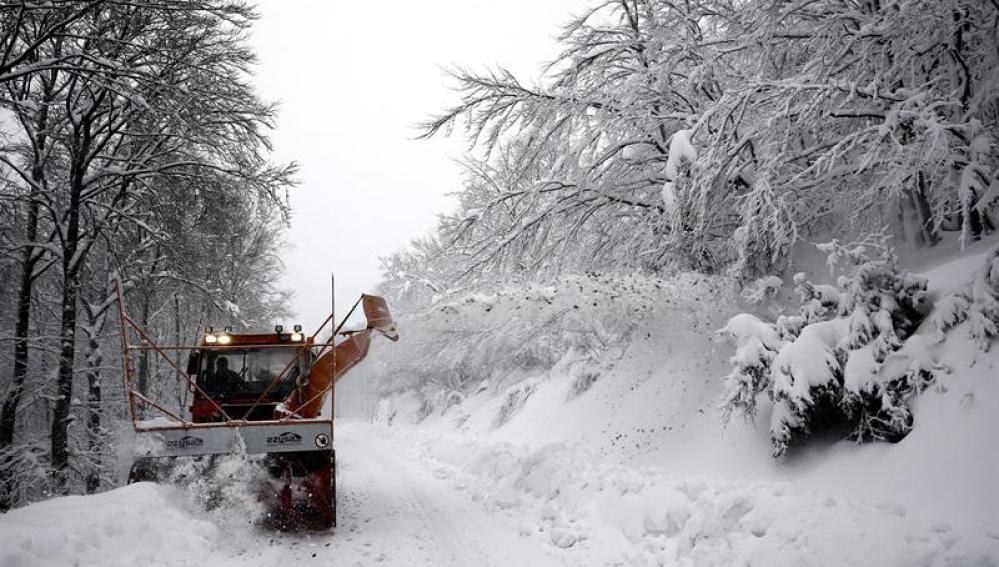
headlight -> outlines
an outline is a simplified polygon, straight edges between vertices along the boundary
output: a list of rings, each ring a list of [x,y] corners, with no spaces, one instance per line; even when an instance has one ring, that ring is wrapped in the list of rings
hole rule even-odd
[[[298,332],[296,332],[292,334],[290,338],[292,342],[299,342],[303,339],[303,335]]]
[[[228,335],[222,335],[217,338],[218,339],[218,343],[222,345],[226,345],[231,343],[231,337]]]
[[[218,340],[216,336],[212,334],[206,334],[204,338],[204,342],[207,344],[215,344]]]

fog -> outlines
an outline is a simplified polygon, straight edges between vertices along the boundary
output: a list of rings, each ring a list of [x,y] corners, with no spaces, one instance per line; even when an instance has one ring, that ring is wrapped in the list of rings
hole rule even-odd
[[[451,139],[416,140],[415,124],[457,99],[442,68],[458,65],[477,68],[501,64],[529,81],[545,62],[556,54],[555,35],[568,16],[586,6],[581,0],[543,1],[436,0],[432,2],[287,2],[267,0],[260,3],[261,18],[253,29],[253,43],[261,58],[256,81],[265,97],[280,102],[280,116],[273,137],[277,159],[297,161],[301,166],[301,185],[290,193],[293,215],[287,238],[285,287],[296,291],[293,305],[298,321],[309,327],[319,324],[330,309],[330,274],[336,272],[338,313],[344,314],[360,293],[373,290],[379,279],[378,260],[434,227],[438,214],[454,206],[448,194],[460,187],[460,167],[454,160],[461,157],[466,145],[458,134]]]

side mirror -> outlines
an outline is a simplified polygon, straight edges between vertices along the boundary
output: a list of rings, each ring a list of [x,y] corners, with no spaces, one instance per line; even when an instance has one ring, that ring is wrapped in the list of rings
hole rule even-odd
[[[187,367],[187,375],[195,375],[199,373],[201,360],[201,351],[194,351],[188,356]]]

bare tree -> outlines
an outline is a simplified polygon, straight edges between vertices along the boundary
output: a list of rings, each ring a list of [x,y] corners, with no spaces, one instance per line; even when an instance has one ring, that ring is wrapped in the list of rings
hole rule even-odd
[[[170,242],[162,217],[172,213],[161,208],[159,192],[167,182],[186,185],[190,195],[199,193],[198,183],[227,184],[234,202],[255,201],[283,219],[283,191],[292,181],[294,166],[272,166],[265,158],[269,145],[264,133],[271,125],[274,108],[258,100],[248,80],[248,70],[255,58],[246,46],[245,31],[256,15],[243,2],[186,2],[169,0],[141,5],[108,1],[80,13],[67,25],[30,48],[31,57],[46,63],[42,71],[9,74],[4,85],[17,96],[8,106],[18,116],[27,142],[0,152],[0,163],[28,190],[21,198],[39,213],[35,226],[43,224],[51,229],[51,243],[40,246],[35,235],[28,239],[29,260],[47,254],[59,269],[60,339],[55,399],[51,419],[51,462],[56,490],[67,490],[71,452],[70,427],[76,417],[73,400],[79,308],[88,282],[96,286],[85,302],[87,339],[91,362],[90,404],[99,403],[99,339],[107,306],[106,257],[116,258],[113,239],[129,232],[150,246],[138,247],[160,258]],[[161,277],[161,263],[155,258],[139,276],[145,288]],[[13,433],[18,398],[9,396],[3,419]],[[39,22],[27,22],[16,30],[38,29]],[[212,201],[208,207],[223,208],[229,203]],[[28,330],[18,328],[14,335],[25,337]],[[102,261],[90,265],[95,250]],[[24,40],[10,40],[8,45],[22,45]],[[97,419],[89,423],[93,430],[100,426]],[[276,230],[270,220],[263,230]]]
[[[99,9],[107,0],[61,0],[56,2],[39,2],[21,1],[0,3],[0,27],[4,32],[0,46],[0,84],[43,72],[68,67],[88,55],[83,53],[52,51],[47,49],[49,43],[59,40],[76,22]]]

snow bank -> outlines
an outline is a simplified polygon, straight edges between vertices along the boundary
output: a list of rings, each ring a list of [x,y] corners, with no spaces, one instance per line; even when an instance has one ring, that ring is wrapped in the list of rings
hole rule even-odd
[[[568,550],[574,565],[661,565],[876,566],[880,567],[924,565],[975,566],[999,563],[999,548],[989,536],[963,537],[946,525],[910,517],[902,507],[889,504],[871,504],[801,491],[785,482],[744,482],[723,480],[708,476],[676,476],[657,469],[604,464],[599,456],[561,443],[532,448],[511,444],[433,439],[421,443],[426,457],[439,464],[438,473],[490,509],[519,523],[522,534]]]
[[[277,564],[276,558],[260,553],[250,562],[236,544],[223,548],[219,542],[234,536],[222,533],[218,523],[203,517],[189,505],[187,495],[179,489],[147,483],[138,483],[97,495],[61,497],[14,510],[0,517],[0,567],[89,566],[166,566],[175,567],[208,565],[219,566],[257,564]]]

